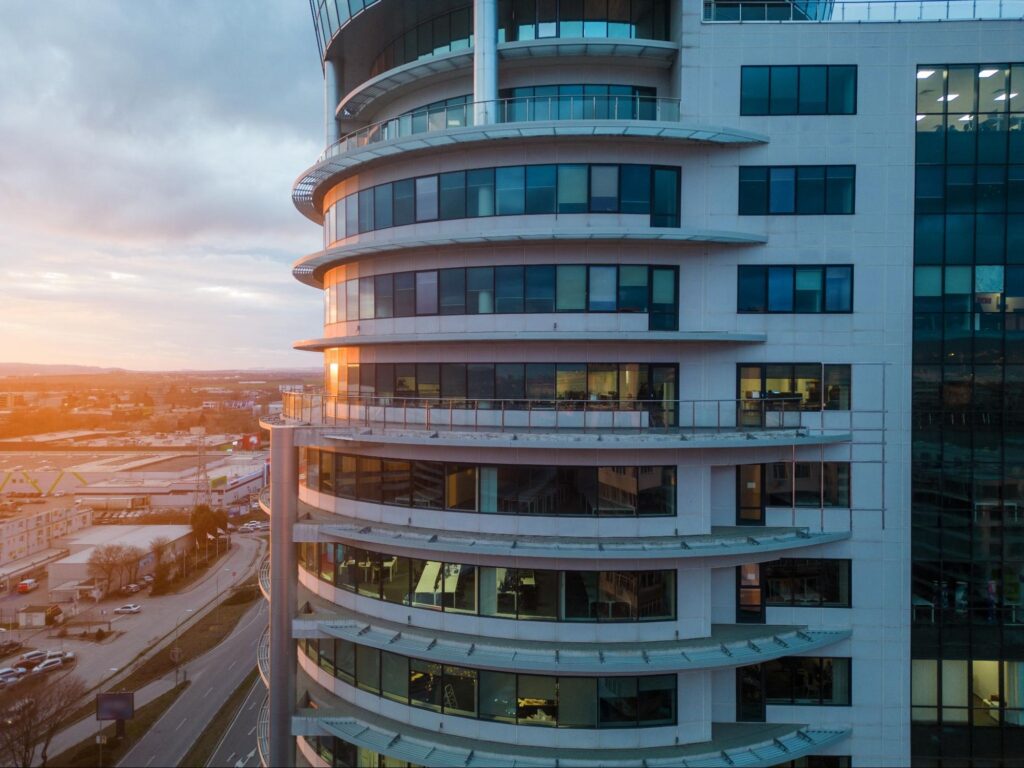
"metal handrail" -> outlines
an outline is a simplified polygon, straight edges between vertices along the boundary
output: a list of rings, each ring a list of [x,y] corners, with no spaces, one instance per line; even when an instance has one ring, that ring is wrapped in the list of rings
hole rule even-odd
[[[265,683],[269,685],[270,678],[270,628],[268,626],[259,638],[257,646],[257,661],[259,671]]]
[[[678,122],[680,118],[680,101],[675,99],[634,95],[553,95],[499,99],[420,109],[366,126],[350,133],[325,149],[318,162],[370,145],[404,137],[476,125],[477,114],[487,114],[487,124],[571,120],[629,120]]]
[[[703,21],[708,22],[881,22],[947,21],[981,19],[1024,19],[1024,0],[798,0],[787,2],[776,0],[711,0],[704,3]]]
[[[269,747],[270,726],[269,723],[269,694],[263,701],[258,711],[256,733],[258,751],[261,765],[269,767],[271,764],[270,760]]]
[[[282,416],[293,422],[321,426],[369,426],[379,424],[407,429],[503,432],[602,432],[702,434],[756,430],[795,431],[805,427],[803,416],[807,411],[800,396],[777,396],[767,393],[764,397],[723,400],[635,399],[430,398],[333,395],[315,391],[284,391]]]
[[[269,600],[271,595],[270,586],[270,557],[268,553],[263,559],[260,564],[258,572],[258,580],[265,597]]]

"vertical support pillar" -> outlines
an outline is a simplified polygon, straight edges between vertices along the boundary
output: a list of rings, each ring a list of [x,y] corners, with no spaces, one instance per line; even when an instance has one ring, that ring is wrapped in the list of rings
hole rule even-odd
[[[274,766],[295,765],[295,740],[292,734],[291,722],[295,700],[297,664],[296,647],[292,638],[292,621],[297,608],[297,556],[293,538],[293,527],[297,519],[298,495],[298,458],[293,429],[288,427],[273,427],[271,431],[271,474],[270,585],[271,591],[270,614],[270,673],[273,681],[269,691],[269,763]]]
[[[492,124],[497,121],[498,75],[497,32],[497,0],[474,0],[473,12],[474,16],[474,125]]]
[[[325,147],[329,147],[341,138],[340,124],[336,116],[336,111],[341,97],[342,79],[342,63],[338,60],[329,59],[324,61],[324,113]]]

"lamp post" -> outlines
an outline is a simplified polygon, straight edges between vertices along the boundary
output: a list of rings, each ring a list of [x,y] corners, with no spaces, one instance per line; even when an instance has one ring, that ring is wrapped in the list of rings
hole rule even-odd
[[[177,686],[179,681],[179,665],[181,657],[181,651],[178,645],[180,625],[187,616],[195,610],[190,608],[181,613],[176,623],[174,639],[174,644],[170,652],[172,661],[175,665],[175,686]]]
[[[230,572],[231,568],[224,568],[217,571],[215,582],[217,583],[215,587],[216,591],[215,597],[216,603],[215,609],[217,617],[217,622],[219,626],[220,615],[219,615],[221,602],[220,597],[221,593],[219,585],[219,580],[222,573]]]

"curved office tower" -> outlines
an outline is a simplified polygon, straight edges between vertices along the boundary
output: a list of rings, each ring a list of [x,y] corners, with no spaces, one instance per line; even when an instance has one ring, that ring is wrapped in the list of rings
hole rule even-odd
[[[773,766],[906,765],[911,753],[910,617],[942,617],[946,603],[910,595],[911,370],[916,92],[925,65],[960,60],[975,46],[998,65],[1003,91],[992,91],[977,67],[958,89],[976,88],[966,121],[952,115],[952,130],[966,130],[986,98],[1012,114],[1021,38],[1000,21],[843,25],[848,10],[838,0],[813,24],[802,10],[772,25],[762,3],[685,0],[315,0],[312,6],[324,69],[327,149],[294,185],[294,203],[324,231],[324,248],[297,261],[293,274],[324,296],[324,330],[296,347],[323,355],[323,388],[285,392],[283,416],[264,423],[272,434],[271,555],[260,576],[272,610],[259,664],[270,693],[258,727],[264,765]],[[940,722],[937,683],[914,677],[915,718]],[[941,85],[924,125],[942,131],[953,94]],[[1020,116],[1005,114],[1002,140],[1019,142]],[[941,303],[942,273],[918,285]],[[945,278],[971,288],[970,268]]]

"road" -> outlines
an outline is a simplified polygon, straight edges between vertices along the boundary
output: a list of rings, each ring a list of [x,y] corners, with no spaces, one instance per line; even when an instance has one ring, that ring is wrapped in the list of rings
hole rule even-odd
[[[191,685],[143,737],[123,758],[120,765],[147,768],[154,766],[177,766],[232,693],[255,666],[257,644],[267,625],[268,617],[266,600],[260,600],[243,616],[235,630],[220,644],[187,666],[187,672]]]
[[[132,662],[138,654],[159,640],[175,632],[177,625],[186,626],[191,617],[213,599],[250,575],[251,567],[261,550],[262,544],[257,537],[249,535],[233,536],[234,546],[230,554],[199,582],[180,594],[151,597],[145,592],[123,598],[124,603],[133,602],[142,605],[141,613],[133,615],[114,615],[113,610],[122,602],[105,602],[89,610],[89,617],[99,622],[110,621],[111,629],[122,634],[102,643],[37,635],[26,642],[27,647],[74,650],[78,658],[76,672],[90,688],[117,674]],[[77,619],[84,618],[84,610]]]
[[[267,693],[266,688],[261,679],[257,679],[230,726],[225,733],[222,740],[208,764],[212,768],[254,768],[260,763],[256,750],[256,737],[255,732],[259,709]]]

